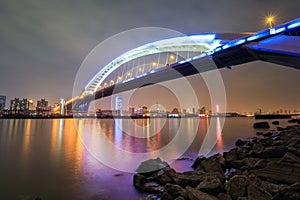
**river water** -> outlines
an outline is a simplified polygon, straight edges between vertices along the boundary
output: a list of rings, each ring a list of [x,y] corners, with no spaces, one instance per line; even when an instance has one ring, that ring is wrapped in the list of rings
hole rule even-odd
[[[201,118],[165,119],[150,119],[24,119],[0,119],[0,199],[30,200],[40,196],[43,200],[73,199],[91,200],[102,199],[138,199],[144,196],[134,189],[132,182],[132,174],[142,160],[159,157],[169,162],[177,171],[188,170],[192,160],[178,160],[172,163],[177,158],[195,158],[199,153],[209,155],[228,150],[233,147],[238,137],[248,139],[254,136],[257,131],[252,128],[253,123],[259,121],[252,118],[216,118],[212,119]],[[280,126],[287,126],[287,120],[280,120]],[[226,120],[222,130],[222,119]],[[270,129],[276,129],[273,125]]]

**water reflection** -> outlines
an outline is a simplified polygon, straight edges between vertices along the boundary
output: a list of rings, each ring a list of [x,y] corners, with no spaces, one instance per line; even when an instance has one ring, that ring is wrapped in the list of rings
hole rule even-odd
[[[216,129],[217,141],[217,148],[219,152],[222,152],[224,147],[223,146],[222,131],[222,129],[220,119],[221,118],[217,117]]]
[[[30,151],[30,147],[31,131],[31,125],[32,121],[33,120],[29,119],[25,121],[25,132],[23,138],[23,148],[22,153],[23,151],[22,159],[24,163],[28,162],[28,158]]]

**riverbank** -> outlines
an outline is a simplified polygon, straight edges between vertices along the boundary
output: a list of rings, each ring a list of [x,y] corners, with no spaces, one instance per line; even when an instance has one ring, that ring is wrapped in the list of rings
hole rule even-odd
[[[295,125],[278,129],[281,131],[268,131],[264,133],[258,132],[257,136],[253,137],[249,141],[239,140],[236,141],[236,147],[222,154],[216,154],[210,157],[198,157],[192,166],[194,170],[181,173],[177,172],[166,163],[158,158],[143,162],[138,168],[133,180],[135,188],[144,193],[150,194],[146,199],[160,199],[165,200],[178,199],[187,199],[191,200],[200,199],[215,200],[219,199],[224,200],[250,199],[261,200],[300,199],[300,125]]]

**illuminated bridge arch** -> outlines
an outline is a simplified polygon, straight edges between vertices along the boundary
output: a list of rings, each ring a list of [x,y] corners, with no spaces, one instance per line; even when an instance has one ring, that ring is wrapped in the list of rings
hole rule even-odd
[[[220,45],[220,40],[215,40],[215,34],[203,34],[199,35],[184,36],[160,40],[155,42],[149,43],[134,49],[126,52],[115,59],[102,68],[91,80],[85,87],[83,95],[94,94],[109,75],[123,65],[131,61],[142,57],[151,55],[156,54],[172,52],[183,52],[188,51],[202,53],[210,50],[215,48]],[[176,62],[178,61],[176,58]]]

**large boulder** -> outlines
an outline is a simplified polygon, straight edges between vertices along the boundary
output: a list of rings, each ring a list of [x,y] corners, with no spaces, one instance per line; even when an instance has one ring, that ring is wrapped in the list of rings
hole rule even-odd
[[[218,199],[221,200],[232,200],[232,199],[229,195],[224,193],[221,193],[218,195]]]
[[[252,150],[255,156],[256,155],[260,155],[264,150],[264,146],[260,143],[255,143],[253,146]]]
[[[143,192],[149,193],[152,194],[156,194],[161,195],[163,193],[164,189],[164,187],[159,184],[155,182],[148,182],[144,184],[143,188]]]
[[[187,192],[187,196],[189,200],[217,200],[219,199],[213,196],[200,191],[200,190],[195,189],[191,187],[187,186],[186,190]]]
[[[249,180],[246,176],[242,175],[235,175],[226,183],[225,188],[227,192],[227,194],[231,196],[232,199],[237,199],[240,197],[246,197],[247,193],[247,188],[249,184]]]
[[[168,163],[163,161],[159,158],[155,158],[157,159],[150,159],[145,161],[140,164],[136,171],[136,172],[147,175],[148,176],[152,174],[157,171],[158,171],[162,169],[170,169]]]
[[[173,178],[176,184],[180,185],[180,186],[185,188],[187,186],[196,187],[199,183],[205,179],[206,174],[205,172],[197,171],[187,171],[189,172],[177,173],[176,174]]]
[[[273,146],[265,148],[263,152],[262,153],[262,158],[280,158],[285,155],[284,154],[288,152],[288,148],[284,146]]]
[[[225,159],[226,162],[231,162],[237,159],[238,157],[238,149],[236,148],[231,149],[229,152],[224,152],[223,155]]]
[[[270,128],[269,123],[267,122],[258,122],[253,124],[253,128],[260,128],[265,129]]]
[[[194,162],[191,167],[194,169],[197,169],[200,165],[202,161],[206,159],[204,156],[199,156],[199,158],[198,156]]]
[[[252,184],[251,183],[248,187],[247,193],[248,195],[248,200],[272,200],[272,195],[270,194],[266,191],[261,188],[258,187]]]
[[[277,162],[270,162],[265,168],[257,170],[253,170],[253,174],[264,179],[277,183],[290,184],[297,183],[295,182],[300,182],[300,168],[296,166],[287,163]]]
[[[300,184],[298,183],[296,183],[292,185],[287,187],[281,188],[283,189],[279,191],[273,198],[273,200],[283,200],[281,199],[288,200],[299,200],[300,198]]]
[[[289,163],[294,165],[300,167],[300,157],[290,152],[287,152],[281,159],[279,162],[285,163]]]
[[[223,185],[218,177],[214,175],[209,175],[197,186],[196,190],[197,189],[203,192],[216,196],[220,193],[224,191],[224,189]]]
[[[174,199],[181,196],[182,197],[186,198],[187,197],[187,193],[185,189],[178,185],[174,184],[169,184],[169,183],[165,185],[165,192],[166,192],[171,195],[173,199]]]
[[[135,188],[139,190],[140,191],[144,191],[144,185],[147,181],[146,177],[140,174],[134,174],[133,179],[133,181]]]
[[[221,155],[217,154],[213,156],[206,159],[202,161],[200,165],[201,165],[202,169],[207,172],[216,174],[221,181],[222,183],[226,181],[224,173],[222,165],[223,167],[225,164],[225,160]]]
[[[245,145],[246,142],[240,139],[238,139],[235,143],[235,145],[240,147]]]

